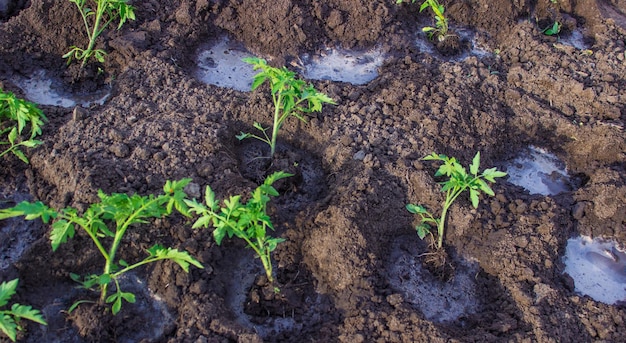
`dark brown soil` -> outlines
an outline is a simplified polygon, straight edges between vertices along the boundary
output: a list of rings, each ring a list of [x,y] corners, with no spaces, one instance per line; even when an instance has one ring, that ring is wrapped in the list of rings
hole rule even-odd
[[[18,191],[55,207],[72,206],[83,209],[97,199],[96,192],[159,193],[165,180],[189,177],[202,188],[210,184],[220,198],[235,194],[249,194],[262,180],[246,161],[250,143],[239,143],[234,136],[257,121],[269,125],[273,108],[266,87],[254,92],[242,92],[201,83],[192,74],[198,47],[225,34],[278,67],[328,46],[362,49],[378,46],[388,55],[376,79],[361,87],[342,82],[314,81],[315,86],[337,101],[305,124],[288,120],[280,135],[281,166],[309,165],[293,183],[283,185],[270,210],[277,236],[287,239],[273,254],[277,278],[284,292],[273,294],[264,287],[261,268],[236,270],[258,262],[239,241],[227,240],[217,247],[209,230],[191,230],[191,222],[176,216],[129,231],[122,258],[133,261],[155,242],[189,251],[206,266],[186,273],[173,263],[159,263],[139,271],[138,276],[163,302],[172,319],[155,336],[134,334],[148,322],[166,320],[150,307],[125,306],[116,319],[97,306],[82,306],[77,315],[64,312],[74,300],[98,296],[73,292],[69,273],[91,273],[101,264],[87,237],[80,235],[52,253],[46,226],[33,229],[38,235],[24,255],[0,272],[0,280],[21,278],[16,300],[44,310],[49,327],[26,323],[21,339],[28,342],[66,341],[255,342],[621,342],[626,338],[626,309],[619,305],[607,305],[577,294],[561,260],[567,239],[575,235],[604,236],[626,244],[626,80],[626,2],[615,0],[453,0],[444,2],[453,28],[473,31],[476,40],[490,49],[488,55],[457,58],[422,52],[414,43],[423,25],[432,25],[430,13],[418,13],[419,5],[392,1],[319,0],[157,0],[135,1],[137,20],[105,33],[98,43],[109,52],[106,64],[81,71],[61,58],[70,45],[86,44],[80,17],[70,1],[34,0],[12,2],[0,25],[0,86],[21,96],[25,95],[10,79],[44,68],[72,91],[112,87],[112,94],[103,105],[92,105],[75,116],[73,108],[41,106],[49,119],[42,136],[43,145],[29,152],[30,166],[10,156],[2,159],[0,190],[3,198],[15,199]],[[503,179],[494,184],[495,197],[484,197],[476,210],[464,195],[451,207],[444,244],[454,274],[460,272],[462,259],[478,263],[474,279],[477,308],[453,321],[432,321],[389,281],[390,258],[399,236],[416,249],[401,250],[419,255],[430,251],[412,229],[418,219],[405,210],[406,203],[419,203],[438,211],[443,197],[433,176],[437,165],[419,159],[434,151],[456,157],[466,166],[478,150],[484,166],[502,167],[531,144],[557,154],[578,182],[576,190],[553,196],[533,195]],[[581,30],[587,48],[581,50],[562,42],[573,30]],[[563,23],[562,37],[546,37],[540,30],[556,20]],[[154,313],[154,317],[135,315],[139,311]],[[154,301],[148,295],[137,301]]]

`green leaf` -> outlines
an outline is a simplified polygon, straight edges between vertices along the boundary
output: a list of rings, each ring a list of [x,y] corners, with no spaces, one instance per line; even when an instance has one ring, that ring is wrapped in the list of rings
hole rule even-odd
[[[470,166],[470,173],[475,176],[478,174],[480,162],[480,152],[477,152],[474,158],[473,159],[472,163]]]
[[[0,330],[14,342],[16,341],[17,329],[17,325],[12,317],[6,314],[1,314],[0,312]]]
[[[470,197],[473,207],[476,208],[478,207],[479,199],[479,194],[476,190],[472,189],[469,190],[470,194]]]
[[[52,231],[50,236],[51,244],[53,251],[56,251],[60,244],[66,243],[68,238],[73,238],[75,231],[73,224],[65,220],[60,220],[55,222],[52,226]]]
[[[426,235],[430,233],[430,228],[427,224],[421,223],[415,227],[416,230],[419,238],[423,240],[426,236]]]
[[[0,307],[5,306],[13,295],[14,295],[18,284],[18,279],[13,279],[13,280],[6,282],[2,282],[0,285]]]
[[[11,145],[13,145],[17,136],[18,132],[17,131],[17,127],[13,127],[13,128],[10,132],[8,136],[8,140]]]
[[[499,171],[494,167],[495,168],[490,168],[485,170],[483,173],[484,178],[489,181],[492,182],[496,182],[494,178],[503,177],[507,175],[507,173],[505,172]]]
[[[241,133],[235,136],[239,141],[252,137],[252,134],[248,133],[240,132]]]
[[[167,259],[171,260],[180,265],[182,269],[186,272],[188,272],[189,266],[191,264],[203,270],[201,263],[191,256],[188,252],[184,251],[180,251],[176,249],[170,248],[165,248],[159,245],[156,245],[148,250],[151,256],[157,257],[159,259]]]
[[[15,304],[11,307],[11,311],[17,319],[26,319],[43,325],[47,325],[47,324],[39,310],[34,309],[30,306]]]
[[[427,214],[429,213],[426,208],[420,205],[411,204],[407,204],[406,207],[406,209],[410,212],[414,214]]]
[[[490,196],[494,196],[495,194],[494,192],[487,183],[480,179],[479,180],[479,186],[480,190]]]

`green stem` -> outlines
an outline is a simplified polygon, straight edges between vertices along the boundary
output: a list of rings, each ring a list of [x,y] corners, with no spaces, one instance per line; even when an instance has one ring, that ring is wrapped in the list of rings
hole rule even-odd
[[[127,229],[139,215],[143,210],[153,203],[161,200],[162,196],[160,196],[150,201],[145,204],[131,215],[127,219],[119,228],[115,234],[114,239],[108,254],[109,258],[107,259],[104,267],[103,274],[110,274],[112,268],[116,253],[119,247],[119,245]],[[101,296],[100,298],[103,303],[106,298],[106,294],[108,289],[108,284],[104,284],[106,285],[102,285]]]
[[[87,48],[85,51],[83,60],[81,64],[82,69],[85,65],[89,56],[90,56],[92,52],[96,42],[96,38],[98,37],[98,27],[99,27],[102,15],[103,15],[104,7],[101,2],[98,2],[98,7],[96,11],[96,17],[92,33],[89,33],[89,29],[87,30],[89,37],[89,43]]]
[[[279,129],[281,125],[280,106],[282,101],[282,95],[278,92],[278,98],[274,97],[274,101],[275,109],[273,125],[272,130],[272,136],[270,146],[271,151],[270,152],[270,158],[273,158],[275,151],[278,133]]]

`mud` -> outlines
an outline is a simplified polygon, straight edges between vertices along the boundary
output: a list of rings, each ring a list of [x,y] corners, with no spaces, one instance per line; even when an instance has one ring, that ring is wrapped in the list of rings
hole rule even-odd
[[[109,52],[105,64],[90,63],[84,70],[61,59],[69,46],[86,44],[81,18],[70,1],[32,0],[11,2],[0,14],[0,87],[25,97],[15,80],[43,70],[70,94],[91,94],[110,89],[112,94],[101,104],[73,107],[40,105],[50,120],[43,129],[43,145],[28,152],[29,166],[13,157],[3,158],[0,167],[2,198],[11,199],[24,194],[55,207],[72,206],[83,209],[97,199],[97,190],[146,194],[159,192],[165,180],[189,177],[202,189],[209,184],[221,198],[255,189],[266,170],[246,164],[250,143],[234,138],[240,131],[250,131],[255,120],[269,127],[273,108],[267,85],[251,93],[207,84],[196,77],[199,50],[225,36],[273,64],[298,69],[303,56],[317,56],[330,47],[362,53],[376,49],[385,56],[376,78],[362,85],[330,80],[309,80],[336,101],[305,123],[289,119],[280,132],[281,164],[301,177],[282,187],[269,212],[276,227],[275,235],[288,239],[273,254],[278,281],[285,287],[284,297],[265,296],[259,269],[240,279],[247,298],[233,296],[233,269],[241,268],[233,257],[248,253],[240,242],[229,240],[217,247],[209,230],[192,230],[190,222],[178,216],[130,231],[120,257],[133,260],[155,242],[187,250],[206,266],[186,274],[173,263],[161,263],[142,269],[137,275],[164,304],[173,321],[155,336],[143,336],[149,342],[412,342],[435,341],[470,342],[514,342],[622,341],[626,334],[624,305],[609,305],[576,292],[574,280],[564,272],[563,258],[568,239],[576,236],[604,237],[623,245],[626,240],[625,59],[626,5],[621,1],[589,0],[449,1],[446,6],[453,30],[473,33],[456,56],[417,43],[425,39],[420,27],[432,25],[430,13],[418,13],[419,4],[372,1],[135,0],[137,20],[105,33],[97,44]],[[450,209],[444,248],[461,280],[465,261],[471,261],[473,297],[468,310],[439,321],[413,299],[391,276],[390,255],[423,266],[428,244],[419,240],[413,228],[418,219],[404,209],[406,203],[419,203],[438,213],[444,197],[434,176],[437,164],[419,159],[433,151],[455,157],[467,166],[477,151],[481,152],[481,166],[502,168],[532,146],[550,152],[564,164],[575,185],[556,195],[534,194],[503,179],[494,184],[495,197],[483,197],[477,210],[464,195]],[[64,308],[54,305],[73,285],[68,273],[90,273],[100,263],[86,236],[80,235],[53,253],[48,242],[48,227],[34,225],[29,249],[0,273],[1,280],[21,278],[16,301],[41,309],[70,342],[117,340],[119,333],[136,332],[139,304],[125,306],[117,318],[106,317],[98,306],[82,306],[80,316],[52,317]],[[25,322],[21,340],[31,342],[52,341],[47,329]],[[555,20],[564,25],[558,36],[546,37],[540,31]],[[231,302],[259,300],[260,308]],[[430,287],[439,290],[455,283],[443,285],[434,278]],[[394,250],[398,237],[407,249]],[[3,231],[16,223],[0,222]]]

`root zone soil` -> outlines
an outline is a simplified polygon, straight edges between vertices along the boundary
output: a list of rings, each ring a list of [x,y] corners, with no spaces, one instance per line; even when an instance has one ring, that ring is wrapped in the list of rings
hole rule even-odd
[[[60,58],[71,45],[87,44],[80,16],[70,1],[35,0],[10,2],[0,24],[0,86],[23,97],[25,93],[12,81],[44,69],[70,92],[112,89],[106,102],[83,108],[41,106],[50,120],[44,128],[43,145],[29,152],[30,166],[12,157],[2,158],[0,191],[5,204],[27,196],[55,207],[72,206],[83,209],[96,199],[96,192],[158,193],[165,180],[189,177],[202,189],[209,184],[221,198],[234,194],[247,194],[259,184],[261,171],[250,170],[250,142],[239,143],[234,135],[251,130],[254,121],[270,126],[273,107],[267,88],[248,93],[204,84],[193,76],[199,47],[227,36],[276,66],[297,65],[301,54],[314,54],[329,46],[360,50],[378,47],[386,54],[377,78],[363,86],[334,81],[313,81],[316,87],[337,101],[304,124],[290,119],[281,130],[277,165],[292,168],[300,177],[282,187],[270,210],[277,235],[286,239],[274,253],[275,272],[283,290],[279,295],[267,291],[259,262],[239,241],[230,240],[217,247],[208,230],[192,230],[190,221],[178,216],[132,229],[120,256],[131,261],[155,243],[187,250],[206,266],[186,274],[173,263],[159,263],[141,270],[129,280],[142,296],[114,317],[98,306],[84,306],[69,316],[65,311],[73,301],[93,295],[75,290],[68,273],[90,273],[100,265],[87,237],[79,236],[52,254],[47,226],[33,225],[26,240],[5,233],[20,223],[2,224],[3,250],[15,241],[29,242],[21,255],[3,256],[0,280],[21,279],[15,301],[41,309],[50,324],[45,328],[25,321],[20,340],[28,342],[146,341],[165,342],[404,342],[442,341],[517,342],[623,341],[626,336],[625,309],[621,303],[609,305],[575,292],[574,281],[566,274],[562,258],[568,238],[580,235],[609,238],[623,245],[626,240],[625,48],[626,8],[623,2],[605,0],[451,1],[445,3],[452,30],[473,32],[456,55],[422,51],[416,41],[422,40],[421,27],[432,24],[429,13],[418,14],[419,4],[372,1],[250,1],[165,0],[133,1],[138,19],[104,34],[98,42],[109,54],[100,74],[95,63],[82,70]],[[531,145],[552,153],[567,165],[573,189],[554,195],[533,194],[503,179],[494,184],[495,197],[483,197],[477,210],[464,195],[450,209],[444,245],[452,276],[444,283],[423,266],[429,249],[413,230],[417,220],[404,209],[406,203],[419,203],[437,212],[444,198],[433,176],[437,166],[419,159],[433,151],[458,158],[465,166],[479,150],[483,167],[504,167]],[[563,24],[560,36],[547,37],[540,31],[555,20]],[[569,44],[574,32],[580,33],[582,47]],[[424,306],[420,300],[441,302],[440,307]],[[481,54],[467,51],[479,47]]]

